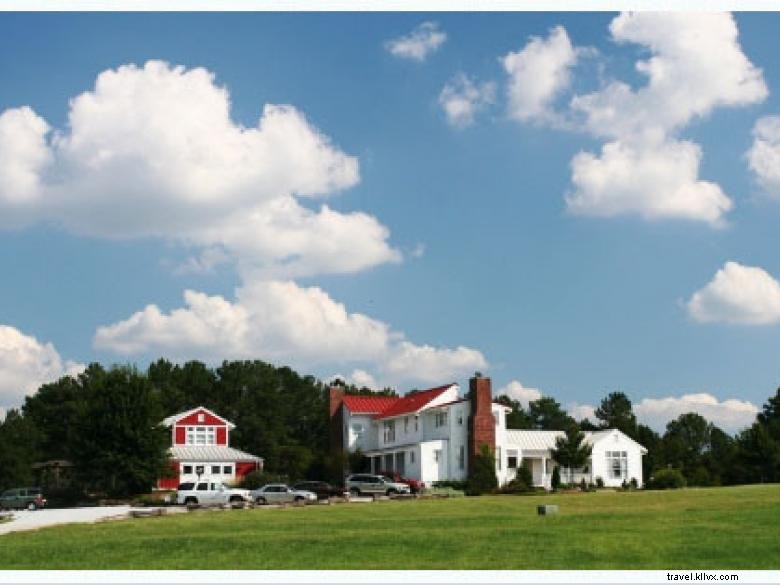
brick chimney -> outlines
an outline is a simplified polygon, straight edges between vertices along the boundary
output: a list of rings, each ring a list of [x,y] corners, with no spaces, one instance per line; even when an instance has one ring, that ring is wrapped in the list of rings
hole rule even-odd
[[[344,451],[344,446],[343,442],[344,432],[343,427],[344,421],[342,405],[345,392],[343,387],[334,386],[329,388],[329,410],[330,432],[330,442],[331,450],[335,452]]]
[[[482,376],[478,371],[469,381],[469,393],[471,405],[471,415],[469,419],[468,440],[468,451],[471,456],[479,454],[482,446],[487,444],[493,452],[496,448],[495,427],[495,419],[492,413],[492,399],[491,378]]]

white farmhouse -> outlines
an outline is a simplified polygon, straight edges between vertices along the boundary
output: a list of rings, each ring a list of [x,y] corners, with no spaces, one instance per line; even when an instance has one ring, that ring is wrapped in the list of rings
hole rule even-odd
[[[497,478],[501,485],[514,478],[520,465],[529,466],[535,484],[549,489],[554,465],[552,454],[557,436],[563,436],[563,431],[515,430],[506,429],[507,406],[492,402],[491,380],[478,374],[470,379],[468,398],[461,397],[459,385],[454,383],[400,397],[345,395],[344,389],[335,387],[330,390],[331,442],[334,449],[354,452],[360,449],[369,459],[372,472],[394,471],[406,477],[422,481],[429,485],[438,481],[467,479],[469,461],[485,444],[495,453]],[[606,486],[617,486],[634,478],[642,485],[642,457],[647,450],[616,429],[587,433],[585,441],[593,447],[591,460],[586,467],[576,470],[562,470],[562,481],[586,481],[593,484],[600,477]]]

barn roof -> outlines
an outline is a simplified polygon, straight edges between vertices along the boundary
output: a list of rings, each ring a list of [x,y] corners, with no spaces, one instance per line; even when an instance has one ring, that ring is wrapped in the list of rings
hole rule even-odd
[[[169,451],[172,458],[178,461],[185,461],[222,462],[249,461],[262,462],[263,458],[227,446],[213,445],[198,446],[186,445],[172,446]]]

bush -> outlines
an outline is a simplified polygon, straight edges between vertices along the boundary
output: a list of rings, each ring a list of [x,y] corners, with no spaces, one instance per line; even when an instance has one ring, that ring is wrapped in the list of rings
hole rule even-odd
[[[554,467],[551,479],[551,486],[554,491],[558,490],[561,485],[561,480],[559,466]]]
[[[241,483],[242,488],[251,490],[259,488],[270,483],[288,483],[288,478],[287,476],[258,470],[251,472],[244,477]]]
[[[652,489],[677,489],[685,487],[686,483],[686,480],[680,470],[671,468],[656,471],[650,479],[648,486]]]
[[[596,487],[599,488],[604,488],[605,486],[603,478],[599,477],[596,477]]]
[[[582,478],[580,482],[580,487],[581,491],[585,492],[588,491],[588,485],[584,478]]]
[[[493,491],[498,487],[497,477],[495,471],[495,456],[489,446],[483,445],[479,454],[473,457],[471,462],[466,489],[466,494],[471,496]]]
[[[455,490],[461,491],[465,491],[467,486],[467,481],[445,480],[441,481],[433,482],[433,488],[449,488]]]
[[[638,482],[636,478],[634,477],[632,477],[629,483],[630,488],[633,489],[638,489]]]

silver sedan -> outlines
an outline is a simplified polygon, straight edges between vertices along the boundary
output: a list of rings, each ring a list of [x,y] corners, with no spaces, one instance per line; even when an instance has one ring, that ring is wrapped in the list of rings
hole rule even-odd
[[[270,504],[299,503],[316,502],[317,498],[316,494],[312,492],[303,490],[296,490],[284,484],[269,484],[250,492],[252,500],[257,504]]]

